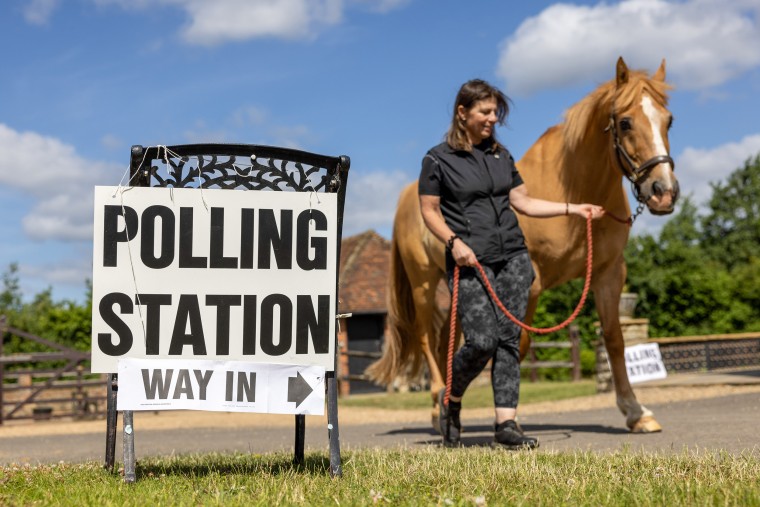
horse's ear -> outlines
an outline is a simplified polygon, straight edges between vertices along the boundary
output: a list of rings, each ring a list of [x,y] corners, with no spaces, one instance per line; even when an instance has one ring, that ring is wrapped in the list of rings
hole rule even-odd
[[[616,81],[618,86],[622,85],[628,82],[629,74],[628,68],[621,55],[617,61],[616,70]]]
[[[663,59],[660,66],[656,72],[652,77],[653,81],[654,80],[665,82],[666,72],[666,65],[664,57]]]

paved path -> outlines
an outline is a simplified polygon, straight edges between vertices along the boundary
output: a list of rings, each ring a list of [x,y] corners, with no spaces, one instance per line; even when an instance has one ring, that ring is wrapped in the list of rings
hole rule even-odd
[[[760,390],[754,388],[752,392],[709,398],[649,405],[664,428],[662,433],[647,435],[631,435],[624,426],[622,417],[614,407],[529,414],[521,416],[521,423],[526,432],[539,438],[542,452],[584,450],[608,452],[625,448],[642,452],[727,451],[733,453],[751,452],[760,456]],[[218,451],[259,453],[292,450],[294,438],[293,416],[254,415],[255,419],[240,419],[251,414],[224,414],[189,427],[190,415],[163,413],[135,413],[135,441],[137,457]],[[32,434],[22,434],[12,428],[0,427],[0,465],[12,463],[39,463],[103,461],[105,445],[105,420],[81,423],[76,432],[55,434],[53,423],[30,423],[47,425]],[[342,450],[372,447],[417,447],[440,444],[440,437],[432,431],[428,420],[418,416],[414,421],[386,421],[375,419],[357,421],[355,417],[344,417],[342,411],[340,433]],[[463,412],[463,443],[467,446],[488,445],[492,437],[492,420],[482,415],[473,419]],[[308,416],[307,421],[306,450],[326,450],[328,443],[324,418]],[[121,462],[121,428],[118,429],[116,459]],[[147,423],[151,417],[166,422],[163,428]],[[745,375],[751,384],[760,382],[760,373],[754,377]],[[694,389],[699,389],[700,383],[693,381]]]

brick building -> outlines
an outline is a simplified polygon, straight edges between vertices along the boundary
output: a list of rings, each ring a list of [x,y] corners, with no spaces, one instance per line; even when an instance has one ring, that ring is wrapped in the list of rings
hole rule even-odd
[[[377,353],[381,351],[383,340],[386,312],[386,292],[390,258],[390,242],[372,230],[346,238],[342,240],[339,279],[339,291],[338,314],[353,314],[350,318],[340,319],[339,345],[342,351]],[[354,377],[363,373],[366,367],[376,359],[369,357],[348,356],[341,354],[339,360],[339,378],[351,374],[349,381],[341,381],[341,394],[381,391],[385,389],[370,382]]]

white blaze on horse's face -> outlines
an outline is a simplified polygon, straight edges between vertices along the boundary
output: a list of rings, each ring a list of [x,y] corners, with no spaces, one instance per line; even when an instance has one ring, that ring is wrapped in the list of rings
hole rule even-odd
[[[652,212],[658,214],[666,214],[672,212],[678,196],[679,189],[677,180],[670,164],[664,162],[655,166],[644,180],[640,182],[639,187],[642,198]],[[672,118],[669,112],[661,106],[657,106],[650,96],[643,95],[640,106],[648,122],[647,127],[643,129],[651,133],[650,147],[651,153],[644,154],[646,159],[662,155],[669,155],[669,144],[667,138],[667,132],[670,126]]]

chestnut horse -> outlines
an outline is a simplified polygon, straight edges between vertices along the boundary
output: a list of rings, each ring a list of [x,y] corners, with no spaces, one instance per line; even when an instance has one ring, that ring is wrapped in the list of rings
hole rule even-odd
[[[593,223],[593,268],[591,284],[610,362],[618,405],[631,431],[644,433],[662,430],[652,413],[637,401],[628,378],[624,358],[624,345],[617,308],[627,273],[623,255],[632,221],[628,198],[622,184],[623,176],[631,182],[641,212],[645,206],[655,215],[669,214],[673,211],[679,192],[669,151],[668,131],[673,119],[666,106],[669,86],[665,81],[665,60],[651,77],[643,71],[630,71],[621,57],[616,65],[616,78],[602,85],[568,110],[563,123],[549,128],[516,164],[531,196],[558,202],[592,203],[604,206],[609,216]],[[440,371],[445,372],[448,326],[436,303],[435,293],[441,279],[445,276],[444,245],[429,232],[422,221],[415,181],[402,191],[394,223],[386,339],[383,356],[367,370],[377,383],[390,384],[400,375],[418,372],[423,359],[428,364],[433,395],[446,385]],[[517,214],[536,273],[525,322],[531,322],[541,292],[584,275],[586,258],[586,222],[576,216],[536,219]],[[530,343],[528,334],[523,330],[520,347],[521,358],[527,353]],[[627,224],[610,217],[628,218]]]

